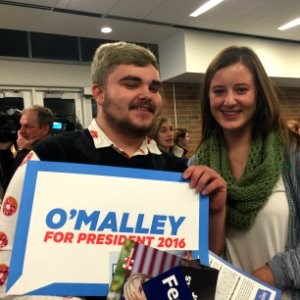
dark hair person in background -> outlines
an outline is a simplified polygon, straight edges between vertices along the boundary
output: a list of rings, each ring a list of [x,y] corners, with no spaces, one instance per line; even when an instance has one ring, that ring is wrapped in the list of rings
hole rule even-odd
[[[189,136],[188,132],[186,128],[175,128],[174,133],[174,142],[176,146],[182,149],[183,149],[183,153],[181,157],[187,159],[187,157],[186,155],[188,151],[187,149],[189,140]]]
[[[153,53],[149,50],[136,44],[121,42],[103,44],[96,50],[91,67],[92,89],[93,97],[97,104],[97,116],[92,121],[88,129],[74,131],[60,134],[49,138],[35,145],[30,153],[31,160],[38,160],[100,165],[149,169],[181,172],[184,178],[189,180],[190,187],[197,192],[201,191],[210,196],[209,241],[210,250],[220,254],[224,246],[224,228],[225,216],[226,184],[222,177],[211,169],[205,166],[196,166],[188,167],[183,160],[160,152],[156,144],[150,141],[147,137],[155,119],[160,112],[162,105],[162,99],[160,94],[161,84],[157,61]],[[13,246],[14,234],[17,218],[5,215],[1,210],[0,217],[0,231],[7,236],[7,244],[0,249],[0,263],[9,266],[10,256]],[[17,207],[20,207],[22,188],[27,164],[23,164],[17,170],[9,185],[3,201],[4,205],[8,195],[12,196],[18,203]],[[10,298],[5,293],[3,288],[0,298],[5,299]],[[96,299],[106,299],[106,297],[96,297]]]
[[[54,114],[49,108],[37,105],[33,105],[33,106],[26,108],[21,112],[20,122],[20,127],[17,133],[17,137],[15,141],[1,142],[0,140],[0,160],[2,177],[1,175],[1,181],[4,191],[5,191],[15,171],[34,145],[40,141],[45,139],[50,135],[54,118]],[[16,149],[12,150],[12,145],[16,145]]]
[[[207,68],[201,93],[202,137],[197,152],[190,162],[209,166],[223,176],[227,183],[228,189],[226,225],[226,252],[227,258],[230,262],[267,283],[277,287],[283,291],[283,299],[300,299],[300,187],[299,180],[300,176],[299,153],[289,149],[286,124],[280,108],[278,96],[260,60],[253,50],[246,47],[237,47],[233,46],[225,49],[216,56]]]

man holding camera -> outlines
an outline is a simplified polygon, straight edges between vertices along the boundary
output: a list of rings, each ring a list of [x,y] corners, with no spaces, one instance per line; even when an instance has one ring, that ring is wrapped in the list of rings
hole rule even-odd
[[[1,182],[4,191],[5,191],[13,174],[22,161],[33,146],[40,141],[48,137],[51,131],[54,119],[54,114],[50,109],[39,105],[34,105],[34,106],[27,108],[22,111],[19,123],[21,124],[17,134],[16,140],[5,142],[0,141],[0,148]]]

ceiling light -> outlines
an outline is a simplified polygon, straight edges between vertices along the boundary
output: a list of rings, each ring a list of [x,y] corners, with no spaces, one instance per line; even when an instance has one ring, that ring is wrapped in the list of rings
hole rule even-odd
[[[285,24],[279,27],[278,30],[283,30],[281,31],[288,29],[289,29],[298,25],[300,25],[300,18],[298,18]]]
[[[212,8],[222,2],[224,0],[211,0],[207,2],[201,6],[196,10],[192,13],[189,15],[192,17],[197,17],[201,14],[202,14],[208,10]]]
[[[102,27],[101,30],[102,33],[108,33],[112,32],[112,28],[108,27]]]

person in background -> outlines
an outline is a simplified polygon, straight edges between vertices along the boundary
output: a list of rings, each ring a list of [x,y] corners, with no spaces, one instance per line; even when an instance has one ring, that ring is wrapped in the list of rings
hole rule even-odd
[[[34,146],[26,159],[48,161],[77,163],[171,171],[181,172],[184,179],[189,180],[189,185],[197,193],[201,191],[205,195],[210,195],[209,228],[209,248],[216,253],[221,253],[224,246],[224,227],[226,208],[225,204],[226,196],[226,185],[224,179],[213,170],[205,166],[194,166],[188,167],[183,160],[161,152],[155,143],[147,138],[149,132],[162,107],[161,86],[158,63],[154,55],[150,50],[135,44],[123,42],[103,44],[96,50],[91,67],[92,89],[93,97],[97,104],[97,116],[86,129],[64,133],[48,138]],[[17,170],[10,183],[4,198],[4,204],[11,197],[17,200],[16,210],[10,215],[0,212],[0,231],[6,239],[0,250],[0,264],[9,266],[15,231],[22,190],[27,164],[23,163]],[[2,300],[10,298],[5,293],[6,280],[3,280],[0,290],[0,296]],[[49,299],[45,297],[25,296],[24,300]],[[106,297],[97,297],[94,299],[106,299]]]
[[[296,120],[298,119],[290,119],[287,121],[287,125],[289,129],[290,130],[294,132],[299,135],[300,135],[300,119]]]
[[[2,167],[2,183],[4,191],[5,191],[13,175],[20,164],[35,144],[45,139],[50,135],[55,116],[49,108],[38,105],[33,105],[32,107],[26,108],[22,111],[19,123],[20,123],[20,127],[17,133],[17,140],[3,143],[0,142],[0,163]],[[16,143],[16,147],[12,146]]]
[[[162,152],[169,153],[177,157],[182,157],[184,153],[184,150],[174,144],[174,129],[171,121],[168,117],[161,115],[156,118],[156,119],[152,128],[149,134],[149,137],[155,141],[158,147]]]
[[[175,128],[174,133],[174,144],[178,147],[182,149],[183,149],[183,153],[181,157],[187,159],[188,159],[186,155],[188,151],[187,149],[189,140],[189,136],[188,132],[186,128]]]
[[[300,151],[300,120],[291,119],[287,121],[287,125],[289,130],[290,146],[294,151]]]
[[[283,294],[281,299],[300,299],[300,183],[299,152],[289,150],[286,123],[282,114],[277,94],[259,58],[254,51],[246,47],[231,46],[220,52],[212,61],[208,67],[205,76],[201,94],[201,101],[202,137],[196,153],[190,160],[189,164],[208,165],[225,178],[228,188],[226,226],[226,250],[224,254],[231,263],[265,282],[282,290]]]

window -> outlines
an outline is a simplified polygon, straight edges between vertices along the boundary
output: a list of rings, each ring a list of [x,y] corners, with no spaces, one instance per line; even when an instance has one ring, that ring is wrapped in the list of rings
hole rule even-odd
[[[0,29],[0,39],[1,43],[0,52],[0,56],[22,57],[26,58],[54,60],[73,61],[91,62],[95,51],[100,45],[109,42],[115,42],[112,40],[96,39],[90,38],[69,36],[52,34],[31,32],[12,30]],[[150,44],[136,43],[152,50],[158,60],[158,46],[155,44]],[[31,49],[31,54],[29,54],[29,42]],[[81,58],[79,53],[81,53]]]
[[[32,58],[51,59],[61,60],[78,61],[79,59],[78,40],[76,37],[59,35],[48,34],[40,33],[31,33],[32,49]]]
[[[22,57],[29,57],[28,48],[27,37],[27,33],[23,31],[0,29],[0,39],[1,43],[0,52],[0,56]]]
[[[96,49],[102,44],[109,42],[112,42],[109,40],[104,40],[88,38],[80,38],[81,44],[82,57],[82,61],[87,62],[91,62]]]
[[[5,97],[1,99],[0,100],[0,106],[3,107],[15,108],[16,109],[23,110],[24,108],[24,101],[22,97]]]

